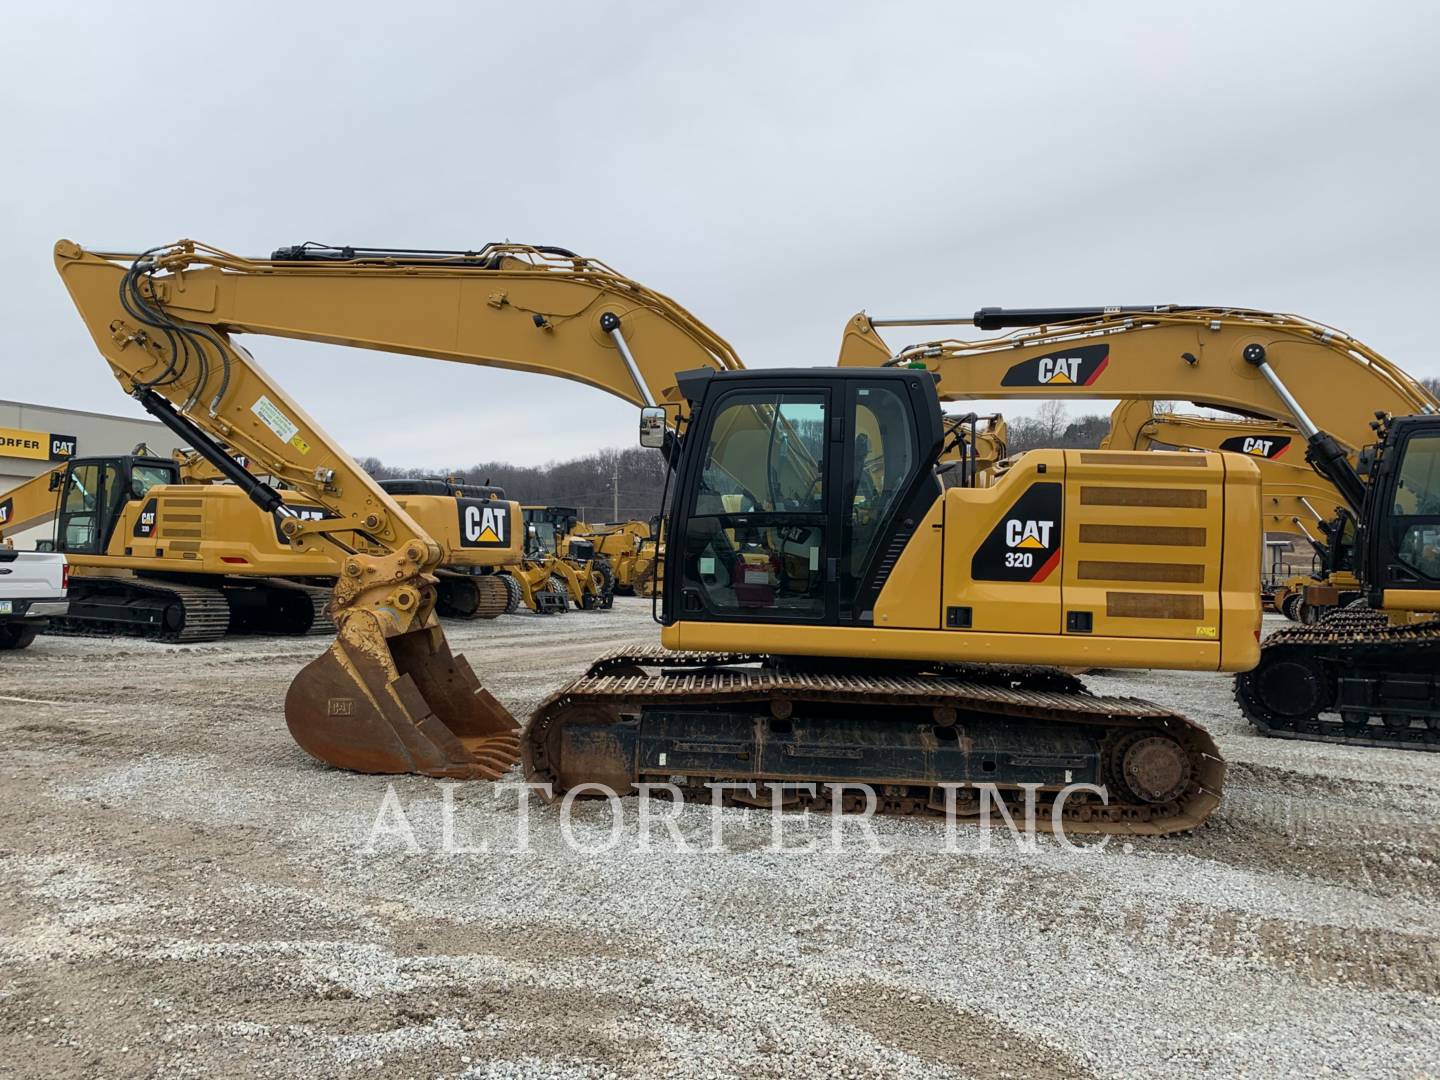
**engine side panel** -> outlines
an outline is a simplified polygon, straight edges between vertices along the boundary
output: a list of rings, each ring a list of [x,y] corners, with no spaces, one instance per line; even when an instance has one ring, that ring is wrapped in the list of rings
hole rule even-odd
[[[1047,450],[1024,454],[989,489],[950,488],[916,531],[876,603],[874,627],[678,622],[664,629],[663,641],[669,648],[762,651],[782,654],[1214,670],[1242,670],[1256,661],[1261,537],[1258,470],[1238,455]]]

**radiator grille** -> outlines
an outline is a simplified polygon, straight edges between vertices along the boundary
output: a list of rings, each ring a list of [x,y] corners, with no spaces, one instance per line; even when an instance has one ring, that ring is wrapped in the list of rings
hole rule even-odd
[[[1204,615],[1204,600],[1199,594],[1180,594],[1108,592],[1106,598],[1108,616],[1123,618],[1201,620]]]

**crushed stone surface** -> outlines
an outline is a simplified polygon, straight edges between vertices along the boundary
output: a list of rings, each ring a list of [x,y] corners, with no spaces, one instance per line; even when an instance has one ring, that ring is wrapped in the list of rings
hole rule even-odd
[[[948,849],[942,820],[887,818],[841,825],[846,846],[835,852],[829,818],[789,813],[778,824],[760,811],[648,802],[643,832],[639,800],[560,807],[521,801],[520,786],[339,773],[308,758],[288,737],[280,708],[286,686],[324,641],[237,639],[187,648],[126,640],[45,637],[0,663],[0,1075],[47,1077],[957,1077],[1416,1077],[1440,1075],[1440,817],[1435,810],[1440,755],[1262,739],[1244,723],[1222,674],[1106,671],[1084,677],[1097,693],[1142,696],[1188,715],[1211,731],[1230,766],[1225,803],[1191,836],[1118,842],[1074,852],[1043,836],[1033,847],[961,828]],[[657,640],[648,601],[620,598],[612,611],[446,624],[452,645],[518,718],[603,651]]]

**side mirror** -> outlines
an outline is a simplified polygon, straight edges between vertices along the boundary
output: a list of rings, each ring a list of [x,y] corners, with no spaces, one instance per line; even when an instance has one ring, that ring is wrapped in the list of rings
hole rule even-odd
[[[664,447],[666,427],[665,410],[661,407],[650,406],[641,409],[639,433],[639,444],[645,448],[659,449]]]
[[[58,490],[63,486],[65,475],[63,471],[58,470],[52,472],[49,477],[48,484],[48,490],[53,492]]]

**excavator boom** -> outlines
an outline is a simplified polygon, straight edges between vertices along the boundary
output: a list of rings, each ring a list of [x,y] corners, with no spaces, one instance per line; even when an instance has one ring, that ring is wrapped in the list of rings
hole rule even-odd
[[[63,240],[55,246],[55,265],[99,349],[123,388],[203,458],[215,475],[229,481],[275,519],[285,539],[329,542],[343,555],[331,608],[338,636],[326,654],[302,670],[286,696],[286,720],[299,745],[329,764],[369,772],[413,772],[460,778],[494,778],[518,761],[517,723],[449,649],[436,617],[436,576],[447,548],[374,481],[270,378],[234,338],[247,333],[325,342],[554,375],[593,385],[637,404],[660,405],[677,418],[685,405],[672,373],[687,368],[732,369],[740,365],[727,344],[677,304],[597,263],[558,249],[496,243],[470,253],[290,247],[265,260],[247,259],[189,240],[131,254],[92,252]],[[271,476],[321,511],[302,516],[287,511],[284,498],[256,475]]]
[[[33,477],[14,488],[0,495],[0,542],[13,539],[16,534],[45,524],[54,518],[57,504],[56,482],[63,476],[65,468],[63,464]]]
[[[941,400],[1008,398],[1177,399],[1258,418],[1295,422],[1293,402],[1287,402],[1255,360],[1254,348],[1284,384],[1309,389],[1304,410],[1314,425],[1353,451],[1374,440],[1369,424],[1373,414],[1355,407],[1357,400],[1374,410],[1403,415],[1440,411],[1440,401],[1409,375],[1370,347],[1340,331],[1302,317],[1235,308],[984,309],[962,319],[884,320],[858,314],[846,324],[839,359],[840,366],[921,365],[937,376]],[[935,340],[894,351],[880,337],[876,327],[957,322],[1010,332],[996,338]]]

